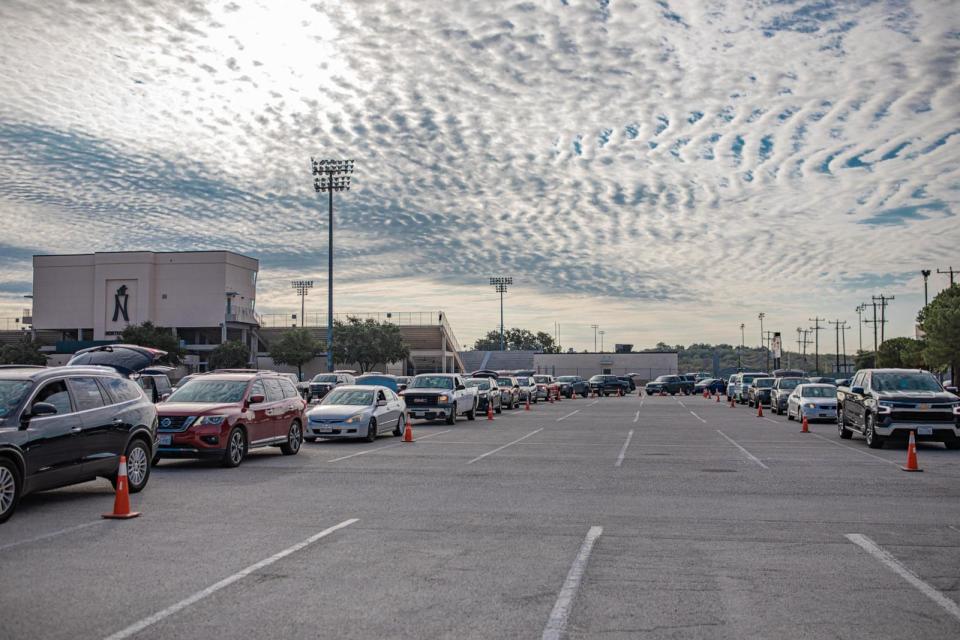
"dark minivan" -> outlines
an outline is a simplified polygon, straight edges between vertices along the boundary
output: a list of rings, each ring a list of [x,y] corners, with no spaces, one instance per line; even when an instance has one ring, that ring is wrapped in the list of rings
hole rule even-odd
[[[115,484],[120,455],[126,455],[129,491],[140,492],[148,482],[157,426],[157,409],[138,384],[127,376],[151,364],[165,352],[127,345],[115,345],[93,356],[79,354],[66,366],[47,368],[5,368],[0,371],[0,523],[10,518],[23,495],[105,477]],[[86,360],[95,360],[97,365],[87,366]]]

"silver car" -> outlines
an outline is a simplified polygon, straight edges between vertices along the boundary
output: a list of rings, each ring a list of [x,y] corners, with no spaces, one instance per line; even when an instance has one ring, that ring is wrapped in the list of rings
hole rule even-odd
[[[837,389],[834,385],[819,383],[799,384],[787,398],[787,420],[802,420],[804,416],[811,422],[817,420],[837,421]]]
[[[390,389],[384,386],[341,385],[335,388],[326,395],[320,404],[316,405],[307,412],[307,426],[304,439],[311,442],[319,438],[363,438],[370,442],[374,441],[379,435],[389,431],[395,436],[402,436],[406,415],[406,406],[404,400]]]
[[[529,399],[530,402],[535,404],[538,400],[537,395],[537,385],[532,376],[517,376],[517,380],[520,388],[520,401],[526,401]]]

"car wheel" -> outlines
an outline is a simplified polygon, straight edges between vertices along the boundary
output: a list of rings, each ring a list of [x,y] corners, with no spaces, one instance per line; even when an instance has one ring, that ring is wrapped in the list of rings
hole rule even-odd
[[[852,431],[847,428],[846,423],[845,417],[841,408],[838,412],[838,420],[837,420],[839,435],[841,439],[851,439],[853,434],[852,435]]]
[[[456,424],[457,414],[457,409],[456,404],[454,404],[450,413],[446,419],[446,424],[451,425]]]
[[[151,463],[154,467],[158,466],[160,463],[161,458],[160,458],[159,454],[154,454]]]
[[[306,442],[311,443],[315,443],[317,440],[317,438],[312,436],[304,436],[303,440]]]
[[[128,488],[130,493],[137,493],[144,489],[149,478],[151,464],[152,460],[149,445],[143,440],[138,438],[130,442],[125,453],[127,470]],[[111,482],[116,488],[116,474],[111,478]]]
[[[367,434],[365,438],[366,442],[373,442],[377,439],[378,435],[378,431],[377,424],[375,418],[371,418],[368,425]]]
[[[404,417],[401,413],[401,415],[398,419],[397,425],[393,431],[393,435],[399,437],[403,435],[404,427]]]
[[[879,449],[883,447],[884,443],[884,438],[875,433],[875,418],[873,414],[868,414],[866,420],[865,436],[868,447],[874,449]]]
[[[960,450],[960,438],[955,438],[955,439],[944,442],[945,448],[948,450]]]
[[[0,523],[7,521],[13,514],[19,501],[22,489],[20,476],[16,466],[11,459],[4,458],[0,458]]]
[[[294,455],[299,452],[303,439],[302,427],[299,420],[294,420],[289,428],[287,441],[280,447],[283,455]]]
[[[496,405],[495,410],[496,414],[502,414],[503,407],[502,406],[502,400]]]
[[[227,439],[227,446],[221,461],[222,466],[229,468],[234,468],[240,465],[245,457],[247,448],[246,435],[243,429],[239,427],[235,427],[231,431]]]
[[[792,414],[790,410],[790,406],[788,404],[786,411],[786,413],[788,421],[790,421],[794,420],[793,414]]]
[[[476,413],[477,409],[476,405],[473,405],[470,410],[466,413],[468,421],[474,421],[476,418]]]

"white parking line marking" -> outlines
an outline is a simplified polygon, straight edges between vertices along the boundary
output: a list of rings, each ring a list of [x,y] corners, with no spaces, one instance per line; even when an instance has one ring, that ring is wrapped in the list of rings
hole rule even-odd
[[[358,522],[357,518],[352,518],[324,530],[290,547],[252,565],[176,603],[109,636],[104,640],[120,640],[127,638],[172,615],[255,572],[299,551],[338,530]]]
[[[599,403],[599,398],[598,400],[594,400],[593,402],[586,406],[589,406],[587,407],[595,405]]]
[[[98,524],[105,522],[102,518],[101,520],[86,523],[62,529],[16,542],[6,544],[0,547],[0,552],[16,547],[50,538],[75,531]]]
[[[580,409],[577,409],[557,419],[557,421],[562,421],[569,417],[573,416],[574,415],[580,411]]]
[[[328,462],[336,462],[386,449],[399,446],[407,443],[400,442],[366,450],[326,461]],[[451,430],[442,431],[419,437],[418,440],[423,440],[446,433],[450,432]]]
[[[775,420],[772,419],[765,416],[764,415],[764,419],[775,424],[781,424],[779,421]]]
[[[534,435],[544,429],[540,428],[518,439],[479,456],[466,463],[471,464],[496,453],[508,447]]]
[[[829,443],[861,454],[875,459],[879,461],[899,467],[901,465],[896,462],[892,461],[870,453],[829,439],[812,432],[808,434]]]
[[[960,528],[958,528],[952,525],[948,525],[948,529],[949,528],[959,533],[960,533]]]
[[[628,447],[630,443],[634,433],[631,429],[628,433],[626,440],[620,452],[614,467],[620,467],[623,461]]]
[[[845,534],[846,538],[861,548],[903,578],[922,593],[939,605],[955,618],[960,621],[960,606],[941,592],[923,580],[900,562],[891,554],[880,547],[864,534]]]
[[[635,415],[633,422],[636,423],[638,422],[640,415],[640,411],[638,410]]]
[[[579,588],[592,548],[604,529],[599,526],[593,526],[589,530],[571,567],[542,635],[542,640],[559,640],[564,632],[574,599]]]
[[[755,462],[760,466],[765,469],[770,469],[762,461],[748,451],[743,447],[728,436],[720,430],[718,428],[717,432],[732,444],[742,451],[749,459]]]
[[[705,424],[708,422],[702,418],[694,412],[692,411],[690,411],[691,415],[692,415]]]

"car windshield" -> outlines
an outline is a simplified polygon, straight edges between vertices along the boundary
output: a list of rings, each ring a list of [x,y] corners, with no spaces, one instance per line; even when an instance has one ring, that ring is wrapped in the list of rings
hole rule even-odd
[[[409,386],[411,388],[444,389],[454,389],[453,379],[445,376],[439,376],[421,375],[415,377]]]
[[[512,387],[513,385],[512,381],[508,378],[498,378],[497,381],[498,385],[503,386],[508,386]]]
[[[522,386],[526,386],[529,385],[529,378],[525,377],[518,377],[517,379],[519,384]]]
[[[16,380],[0,380],[0,419],[6,418],[18,406],[30,389],[32,385],[30,381]]]
[[[373,403],[374,391],[350,389],[339,389],[333,391],[326,396],[321,403],[323,405],[339,405],[362,406],[367,406]]]
[[[804,397],[823,398],[836,398],[836,389],[831,387],[826,386],[818,387],[803,387],[800,394]]]
[[[320,374],[315,376],[312,380],[312,382],[321,383],[319,382],[333,383],[337,382],[337,376],[334,374]]]
[[[548,376],[534,376],[534,381],[537,383],[543,384],[547,384],[551,381],[550,380]]]
[[[396,381],[392,378],[384,376],[366,375],[368,376],[361,376],[356,379],[355,384],[359,385],[372,386],[377,385],[392,388],[396,386]]]
[[[561,376],[556,379],[557,381],[562,382],[573,382],[577,380],[578,379],[574,376]]]
[[[942,387],[931,374],[919,373],[872,373],[872,386],[874,390],[881,392],[906,391],[917,391],[942,392]]]
[[[597,382],[602,381],[603,377],[599,375],[594,375],[588,380],[591,382]]]
[[[478,388],[482,390],[489,390],[490,386],[489,379],[466,379],[465,382],[465,386],[470,387],[474,387]]]
[[[746,383],[752,383],[754,379],[758,377],[754,375],[743,375],[741,382]]]
[[[769,388],[773,386],[774,380],[773,378],[759,378],[755,380],[757,388]]]
[[[248,383],[240,380],[206,380],[194,379],[178,389],[169,397],[168,402],[197,403],[237,403],[241,401]]]
[[[802,383],[802,379],[797,379],[781,378],[780,383],[780,389],[793,389],[797,386]]]

